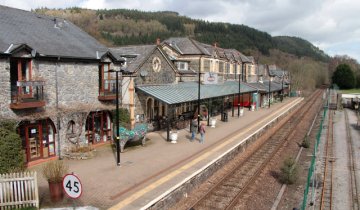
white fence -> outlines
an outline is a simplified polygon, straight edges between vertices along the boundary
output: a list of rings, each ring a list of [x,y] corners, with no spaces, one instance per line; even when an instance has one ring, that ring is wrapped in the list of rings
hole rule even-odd
[[[33,206],[34,207],[39,208],[39,201],[37,181],[37,176],[36,172],[26,172],[23,173],[0,174],[0,210],[4,210],[25,207],[29,207]]]

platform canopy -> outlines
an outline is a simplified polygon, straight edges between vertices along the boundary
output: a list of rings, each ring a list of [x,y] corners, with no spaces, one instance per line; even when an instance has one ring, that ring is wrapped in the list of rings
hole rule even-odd
[[[169,105],[182,103],[194,101],[198,100],[198,83],[192,82],[183,82],[183,83],[163,85],[152,85],[140,86],[136,87],[136,91],[140,91],[157,99]],[[225,83],[219,84],[200,85],[200,98],[201,100],[237,94],[239,93],[239,85],[238,81],[226,81]],[[244,83],[241,83],[241,93],[249,93],[258,91],[259,90]]]

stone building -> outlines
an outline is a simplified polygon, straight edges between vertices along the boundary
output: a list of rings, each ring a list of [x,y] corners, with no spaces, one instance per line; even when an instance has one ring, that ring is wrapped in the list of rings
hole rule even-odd
[[[113,102],[115,98],[113,73],[109,72],[110,69],[120,69],[122,59],[116,59],[109,50],[83,31],[67,20],[53,17],[35,14],[30,12],[12,8],[0,6],[0,85],[1,89],[0,98],[0,116],[1,120],[9,119],[14,120],[18,123],[18,131],[22,139],[26,163],[30,165],[50,159],[60,157],[67,151],[77,145],[100,144],[112,140],[112,117],[111,110],[115,108]]]

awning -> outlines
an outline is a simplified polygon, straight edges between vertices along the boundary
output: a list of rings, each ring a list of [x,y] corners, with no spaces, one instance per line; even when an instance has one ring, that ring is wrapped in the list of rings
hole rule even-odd
[[[182,83],[165,85],[152,85],[140,86],[136,87],[136,91],[140,91],[157,99],[169,105],[176,104],[198,100],[198,83],[192,82],[186,82]],[[219,84],[200,85],[200,99],[206,99],[237,94],[239,93],[239,85],[238,81],[226,81],[225,83]],[[256,88],[249,86],[245,83],[241,83],[241,93],[246,93],[255,92],[259,91]]]

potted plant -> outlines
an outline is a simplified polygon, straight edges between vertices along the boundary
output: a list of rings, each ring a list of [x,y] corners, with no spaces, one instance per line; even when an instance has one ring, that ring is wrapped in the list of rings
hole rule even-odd
[[[50,195],[52,203],[53,202],[57,202],[63,199],[63,193],[62,184],[63,176],[67,174],[68,172],[68,166],[64,164],[64,162],[60,160],[57,160],[46,163],[43,167],[42,170],[43,175],[47,180],[49,184]]]

